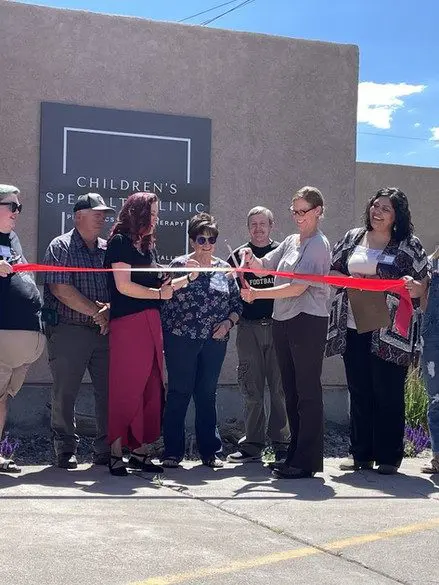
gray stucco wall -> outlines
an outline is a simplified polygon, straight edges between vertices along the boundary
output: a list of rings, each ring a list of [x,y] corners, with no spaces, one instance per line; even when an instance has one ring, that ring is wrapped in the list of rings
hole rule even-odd
[[[367,163],[357,163],[356,172],[356,188],[355,215],[358,221],[364,210],[367,201],[380,187],[400,187],[408,197],[416,235],[420,238],[429,255],[439,244],[439,229],[438,225],[439,209],[439,168],[433,168]]]
[[[354,188],[358,52],[356,47],[236,32],[33,6],[0,0],[0,139],[1,181],[18,184],[22,190],[25,209],[17,229],[29,259],[36,259],[37,228],[40,101],[56,101],[76,104],[202,116],[212,118],[212,163],[211,208],[222,227],[218,255],[226,256],[223,237],[236,246],[246,239],[245,217],[249,208],[259,203],[273,209],[277,222],[275,237],[280,240],[292,230],[288,209],[291,191],[306,184],[314,184],[323,190],[328,204],[323,228],[332,242],[353,224],[354,212]],[[222,384],[235,383],[235,353],[232,339],[221,379]],[[44,356],[30,371],[28,382],[48,382],[50,377]],[[325,383],[340,382],[340,367],[332,360],[325,364]]]

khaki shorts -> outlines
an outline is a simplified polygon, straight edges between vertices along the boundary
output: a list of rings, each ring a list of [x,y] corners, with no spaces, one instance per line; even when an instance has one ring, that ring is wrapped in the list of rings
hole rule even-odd
[[[37,360],[43,352],[45,345],[45,336],[41,333],[35,331],[9,330],[0,330],[0,401],[6,400],[8,396],[15,396],[23,384],[28,370],[31,364]]]

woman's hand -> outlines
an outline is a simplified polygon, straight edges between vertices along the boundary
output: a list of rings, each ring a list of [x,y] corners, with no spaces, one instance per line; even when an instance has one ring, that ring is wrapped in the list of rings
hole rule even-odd
[[[254,256],[253,252],[250,247],[246,247],[239,250],[239,254],[241,259],[241,265],[243,265],[249,268],[255,267],[254,266]]]
[[[172,280],[172,276],[169,274],[165,275],[164,275],[161,280],[161,286],[171,284]]]
[[[229,332],[231,328],[231,324],[229,320],[227,319],[215,325],[214,324],[212,338],[215,339],[221,339],[225,337]]]
[[[107,303],[103,303],[97,300],[96,303],[98,310],[92,317],[94,323],[100,327],[100,333],[105,336],[109,331],[109,306]]]
[[[253,287],[249,287],[247,288],[242,288],[240,292],[242,300],[247,303],[251,303],[255,301],[256,295],[256,289],[252,288]]]
[[[402,278],[405,282],[405,287],[409,293],[411,298],[418,298],[424,295],[426,287],[425,283],[418,281],[414,279],[410,276],[407,275]]]
[[[187,261],[185,266],[189,268],[199,268],[200,266],[199,262],[192,258],[189,258]],[[192,272],[187,275],[189,282],[193,281],[199,276],[199,272],[197,270],[196,272]]]
[[[12,266],[7,262],[3,260],[0,260],[0,277],[6,277],[13,272]]]
[[[160,299],[163,300],[169,300],[172,298],[174,290],[171,284],[164,284],[159,288],[160,294]]]

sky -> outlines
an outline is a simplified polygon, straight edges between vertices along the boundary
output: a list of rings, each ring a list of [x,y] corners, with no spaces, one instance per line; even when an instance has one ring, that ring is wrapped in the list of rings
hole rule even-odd
[[[360,60],[358,116],[357,160],[362,161],[434,167],[439,167],[439,0],[311,0],[247,0],[244,5],[205,26],[315,40],[354,44],[360,47]],[[200,24],[242,4],[242,0],[131,0],[17,0],[25,3],[126,15],[176,22],[203,11],[209,11],[185,21],[189,24]],[[214,10],[208,9],[221,4],[225,5]]]

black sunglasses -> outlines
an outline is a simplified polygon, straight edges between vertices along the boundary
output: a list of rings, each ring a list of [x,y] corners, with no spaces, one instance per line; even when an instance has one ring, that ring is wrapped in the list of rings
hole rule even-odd
[[[14,213],[18,211],[18,213],[21,213],[22,209],[22,204],[18,204],[15,202],[0,202],[0,205],[5,206],[9,206],[12,213]]]
[[[218,237],[214,236],[207,237],[203,236],[197,236],[195,241],[200,245],[205,245],[207,242],[212,245],[216,243]]]

